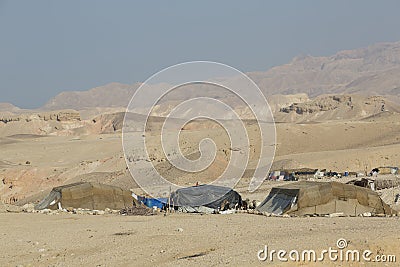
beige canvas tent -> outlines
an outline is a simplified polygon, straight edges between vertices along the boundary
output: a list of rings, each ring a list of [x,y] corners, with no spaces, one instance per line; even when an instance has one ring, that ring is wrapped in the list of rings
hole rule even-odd
[[[342,213],[349,216],[356,216],[368,212],[375,214],[398,214],[385,203],[381,199],[377,193],[369,189],[336,182],[317,182],[303,181],[273,188],[268,196],[257,208],[258,211],[276,214],[292,214],[299,215],[316,214],[320,215],[336,213]]]
[[[135,200],[132,196],[131,192],[118,187],[97,183],[81,182],[79,183],[75,183],[53,188],[49,195],[34,207],[38,210],[47,208],[52,209],[56,209],[60,207],[65,208],[71,207],[74,208],[79,208],[97,210],[103,210],[107,208],[114,209],[121,209],[125,207],[131,207]]]

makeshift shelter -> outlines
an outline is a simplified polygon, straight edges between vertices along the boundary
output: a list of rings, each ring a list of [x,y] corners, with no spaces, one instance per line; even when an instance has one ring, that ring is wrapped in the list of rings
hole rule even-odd
[[[281,171],[274,171],[270,173],[268,177],[269,180],[286,181],[292,181],[296,180],[294,173],[295,172]]]
[[[278,174],[279,176],[284,175],[288,176],[291,178],[285,180],[298,180],[298,178],[305,178],[314,177],[315,173],[319,170],[318,169],[304,168],[300,168],[298,169],[286,169],[279,172],[281,173],[275,172],[277,173],[273,172],[269,175],[269,179],[272,179],[272,176],[276,176]]]
[[[168,202],[168,198],[149,198],[140,196],[139,195],[137,200],[142,203],[146,206],[150,208],[154,208],[155,207],[159,209],[164,209]]]
[[[395,175],[398,174],[398,167],[380,167],[376,169],[379,169],[379,174],[384,174],[386,175],[391,174]]]
[[[256,209],[261,212],[267,212],[279,215],[284,214],[304,215],[311,214],[323,215],[335,213],[342,213],[349,216],[356,216],[368,212],[375,214],[397,214],[397,212],[393,211],[387,204],[383,202],[377,193],[369,189],[351,185],[335,182],[319,182],[304,181],[273,188],[268,196]]]
[[[77,183],[74,183],[53,188],[49,195],[34,207],[38,210],[49,208],[47,209],[67,208],[67,207],[98,210],[103,210],[107,208],[112,209],[121,209],[125,207],[131,207],[136,200],[134,200],[130,191],[114,186],[106,185],[98,183],[81,182]]]
[[[210,185],[200,185],[197,186],[179,189],[172,193],[170,200],[172,206],[179,207],[184,207],[185,210],[197,211],[198,210],[193,208],[205,207],[217,210],[220,209],[233,208],[241,205],[242,199],[240,195],[235,191],[229,188],[220,186]]]

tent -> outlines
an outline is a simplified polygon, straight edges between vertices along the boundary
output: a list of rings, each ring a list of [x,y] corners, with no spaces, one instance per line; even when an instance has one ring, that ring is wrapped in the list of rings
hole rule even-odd
[[[336,213],[342,213],[349,216],[356,216],[368,212],[375,214],[397,214],[397,212],[393,211],[387,204],[383,202],[377,193],[369,189],[351,185],[335,182],[319,182],[304,181],[273,188],[268,196],[256,209],[261,212],[267,212],[279,215],[284,214],[304,215],[311,214],[316,214],[320,215]]]
[[[46,208],[51,209],[55,209],[59,208],[59,205],[64,208],[70,207],[97,210],[103,210],[107,208],[114,209],[121,209],[125,207],[131,207],[134,200],[130,191],[117,187],[98,183],[81,182],[77,183],[74,183],[53,188],[49,195],[38,204],[35,207],[36,210],[41,210]]]
[[[233,208],[237,205],[241,205],[242,198],[237,192],[229,188],[220,186],[210,185],[201,185],[193,187],[183,188],[177,190],[171,194],[171,205],[177,207],[199,207],[203,206],[208,208],[215,209]]]
[[[379,174],[392,174],[394,175],[398,174],[398,167],[378,167],[380,168],[375,168],[379,170]]]
[[[293,171],[292,173],[291,173],[287,171],[274,171],[270,173],[268,177],[269,180],[286,181],[295,181],[296,179]]]

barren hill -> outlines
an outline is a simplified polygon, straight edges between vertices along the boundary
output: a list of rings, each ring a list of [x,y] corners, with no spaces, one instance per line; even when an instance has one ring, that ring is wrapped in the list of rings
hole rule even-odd
[[[42,109],[46,110],[50,110],[71,109],[80,110],[89,108],[106,107],[125,107],[128,103],[132,96],[134,92],[139,86],[139,84],[129,85],[118,83],[111,83],[106,85],[97,87],[86,91],[73,91],[63,92],[56,96],[52,99],[48,101]]]
[[[20,110],[20,109],[12,104],[8,103],[0,103],[0,112],[4,113],[5,112],[16,112]]]
[[[354,93],[359,93],[375,95],[400,95],[400,42],[393,43],[381,43],[358,49],[341,51],[332,56],[323,57],[303,56],[295,57],[290,63],[280,66],[275,67],[265,72],[256,72],[248,73],[251,78],[260,86],[266,95],[306,93],[311,96],[317,96],[323,94]]]
[[[395,96],[399,102],[400,90],[400,42],[393,43],[381,43],[358,49],[341,51],[334,55],[325,57],[301,56],[295,57],[290,63],[275,67],[265,72],[253,72],[247,73],[259,86],[266,96],[281,95],[306,94],[312,97],[324,94],[340,94],[344,93],[351,94],[384,95]],[[49,110],[70,109],[81,110],[90,108],[111,107],[126,107],[129,101],[140,83],[129,85],[118,83],[112,83],[85,91],[64,92],[51,99],[42,109]],[[181,92],[173,97],[176,101],[177,96],[184,100],[189,95],[197,96],[199,90],[190,90],[193,88],[187,88],[186,92]],[[155,86],[153,85],[149,87],[149,92],[154,91],[150,89]],[[219,98],[225,95],[221,94]]]

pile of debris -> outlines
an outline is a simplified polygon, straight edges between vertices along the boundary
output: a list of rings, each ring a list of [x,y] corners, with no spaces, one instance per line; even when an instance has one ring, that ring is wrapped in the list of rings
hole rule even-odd
[[[103,210],[91,209],[79,208],[75,208],[71,207],[59,209],[47,209],[49,208],[39,210],[35,209],[35,205],[32,203],[28,203],[21,207],[15,206],[14,207],[16,208],[12,209],[8,209],[7,212],[16,212],[35,213],[39,213],[43,214],[52,215],[64,213],[83,215],[94,215],[115,214],[119,214],[120,210],[111,209],[107,208]]]
[[[375,186],[376,190],[381,190],[390,188],[394,188],[400,186],[400,180],[398,179],[378,179],[373,182],[375,182]]]
[[[141,205],[137,205],[139,206],[126,207],[120,210],[119,214],[126,216],[149,216],[154,215],[154,210],[153,210]]]

